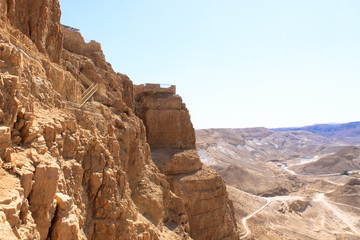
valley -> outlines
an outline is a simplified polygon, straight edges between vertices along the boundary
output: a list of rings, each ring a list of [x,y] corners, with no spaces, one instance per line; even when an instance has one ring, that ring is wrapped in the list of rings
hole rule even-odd
[[[356,141],[356,130],[347,128],[345,133],[339,128],[333,132],[337,137],[330,135],[324,136],[300,129],[286,131],[273,130],[261,128],[251,129],[209,129],[196,131],[198,152],[203,163],[207,164],[218,172],[225,180],[230,198],[233,202],[240,239],[359,239],[360,235],[360,151]],[[349,133],[352,138],[350,145],[347,137]]]

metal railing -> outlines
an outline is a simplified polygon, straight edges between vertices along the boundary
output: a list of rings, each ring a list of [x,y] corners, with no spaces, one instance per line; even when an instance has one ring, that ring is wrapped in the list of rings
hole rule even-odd
[[[82,81],[88,86],[89,86],[82,94],[79,101],[76,98],[76,106],[80,108],[97,92],[98,88],[98,83],[94,83],[90,80],[79,70],[70,64],[71,63],[66,62],[66,64],[65,64],[67,68],[72,74],[74,76]],[[76,93],[76,88],[75,90],[75,95]]]
[[[7,32],[2,29],[0,29],[1,32],[9,36],[10,40],[10,43],[17,48],[29,58],[34,61],[46,72],[46,71],[39,59],[40,59],[38,55],[20,41],[18,39],[8,32]]]

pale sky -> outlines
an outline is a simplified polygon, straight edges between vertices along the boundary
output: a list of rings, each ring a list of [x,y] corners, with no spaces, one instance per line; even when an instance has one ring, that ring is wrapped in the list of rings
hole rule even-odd
[[[115,71],[128,75],[134,84],[147,83],[163,83],[176,85],[178,94],[182,97],[190,113],[195,129],[206,128],[276,127],[302,126],[319,123],[360,121],[359,105],[360,101],[360,1],[356,0],[138,0],[131,1],[117,0],[60,0],[62,12],[62,23],[79,29],[87,41],[94,40],[101,43],[107,61],[111,63]]]

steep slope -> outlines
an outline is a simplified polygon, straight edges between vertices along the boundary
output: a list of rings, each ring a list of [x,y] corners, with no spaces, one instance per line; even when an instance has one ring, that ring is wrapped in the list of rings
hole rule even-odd
[[[198,150],[202,161],[217,171],[225,180],[229,190],[229,195],[234,204],[235,218],[238,224],[240,239],[358,239],[360,235],[359,214],[359,181],[357,171],[349,171],[349,175],[341,174],[344,170],[353,170],[358,169],[359,149],[353,146],[347,146],[346,142],[318,135],[304,130],[294,131],[276,131],[263,128],[254,128],[250,129],[210,129],[197,131],[197,140]]]
[[[240,166],[232,165],[216,171],[225,179],[227,185],[231,186],[251,194],[268,197],[269,196],[283,195],[292,192],[299,190],[304,184],[295,176],[281,175],[280,171],[272,171],[268,169],[268,171],[256,171]]]
[[[333,151],[332,147],[338,145],[343,146],[343,143],[305,131],[291,131],[287,132],[275,131],[264,128],[251,128],[247,129],[215,129],[197,130],[196,133],[198,149],[203,161],[210,165],[216,165],[219,160],[222,166],[229,164],[234,164],[241,163],[242,166],[250,167],[251,163],[266,161],[280,162],[288,159],[312,155],[318,155]]]
[[[166,175],[173,192],[185,200],[185,207],[188,213],[190,228],[190,236],[196,239],[237,239],[237,234],[234,230],[235,220],[232,214],[231,205],[228,199],[225,183],[216,172],[205,166],[201,163],[195,147],[195,132],[190,121],[190,115],[180,97],[176,95],[175,86],[161,89],[160,85],[148,84],[146,85],[135,86],[136,112],[144,122],[147,130],[147,135],[152,154],[152,158],[162,173]]]
[[[201,202],[189,205],[189,198],[175,187],[181,180],[169,180],[153,162],[147,136],[149,132],[139,117],[134,113],[135,107],[133,84],[126,75],[115,73],[106,61],[99,44],[95,42],[85,43],[79,32],[60,26],[60,11],[58,0],[38,1],[0,0],[0,72],[1,76],[0,87],[0,182],[8,184],[0,189],[0,239],[186,239],[204,239],[191,217],[198,208],[209,208]],[[225,236],[234,239],[236,231],[223,182],[219,176],[203,167],[199,161],[200,169],[187,172],[189,188],[194,187],[194,182],[203,181],[197,192],[201,195],[217,183],[218,192],[207,192],[208,199],[221,199],[213,227],[219,235],[212,237]],[[91,99],[81,108],[75,107],[80,99],[92,87],[82,81],[84,76],[97,87],[94,95],[85,95]],[[170,133],[164,144],[170,144],[182,132]],[[181,158],[185,164],[198,156],[194,153]],[[230,219],[226,227],[221,224],[219,218]],[[198,217],[200,221],[208,221],[205,215]],[[191,126],[190,117],[186,125]],[[70,68],[79,74],[72,74]],[[195,147],[195,137],[191,141]]]
[[[348,207],[347,211],[359,214],[360,214],[360,178],[351,178],[347,183],[342,186],[339,186],[338,188],[333,191],[326,194],[327,197],[333,202],[339,203],[341,207]],[[360,228],[360,223],[359,226]]]
[[[1,99],[2,109],[1,128],[5,133],[1,148],[2,167],[19,178],[21,185],[18,189],[19,204],[4,199],[1,208],[16,238],[53,239],[135,239],[144,235],[154,238],[182,238],[187,235],[185,229],[187,223],[171,217],[185,212],[184,206],[171,191],[165,178],[158,170],[151,160],[149,147],[146,141],[145,129],[142,123],[124,103],[122,112],[101,104],[96,105],[101,114],[76,109],[66,108],[62,98],[55,88],[64,88],[64,98],[71,97],[74,89],[66,82],[77,82],[72,76],[54,63],[43,61],[46,74],[17,48],[10,44],[9,40],[3,35],[1,58],[6,67],[2,68]],[[165,218],[177,223],[177,233],[169,230],[160,231]],[[64,85],[52,84],[63,81]],[[32,234],[27,233],[26,229],[30,229]]]
[[[297,190],[304,184],[295,177],[283,173],[283,166],[289,162],[294,161],[303,161],[304,159],[334,151],[343,147],[344,143],[336,141],[305,131],[296,131],[282,132],[271,130],[264,128],[249,128],[247,129],[209,129],[196,131],[197,142],[197,146],[201,161],[213,168],[224,178],[227,184],[250,193],[264,196],[281,195]]]
[[[360,170],[360,147],[349,146],[344,148],[333,154],[324,157],[314,162],[313,162],[299,166],[295,166],[290,169],[300,174],[310,175],[325,174],[331,174],[342,173],[346,171]]]
[[[34,46],[41,52],[49,56],[50,60],[59,63],[61,58],[62,42],[62,34],[59,23],[61,14],[59,2],[51,0],[38,1],[38,0],[21,1],[17,0],[0,0],[0,19],[5,22],[9,23],[16,29],[21,30],[19,31],[30,38],[25,40],[27,44]],[[21,33],[14,33],[15,36],[23,39],[20,40],[24,40]]]

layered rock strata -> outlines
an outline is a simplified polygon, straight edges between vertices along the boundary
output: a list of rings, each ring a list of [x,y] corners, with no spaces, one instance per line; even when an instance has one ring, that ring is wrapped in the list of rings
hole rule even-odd
[[[16,0],[0,0],[0,19],[5,22],[9,23],[16,29],[21,31],[25,35],[29,37],[36,46],[39,51],[48,55],[51,61],[59,62],[61,58],[62,40],[62,34],[59,23],[61,14],[59,2],[52,0],[45,0],[41,1],[37,0],[30,0],[26,1]],[[14,33],[19,37],[20,33]]]
[[[152,158],[162,173],[166,175],[172,191],[177,195],[181,197],[184,202],[186,210],[188,214],[190,227],[190,236],[196,239],[238,239],[234,217],[231,208],[232,204],[228,199],[225,183],[217,173],[202,164],[196,150],[195,143],[195,133],[190,120],[190,116],[188,111],[180,96],[176,95],[175,86],[162,87],[156,84],[148,84],[144,85],[135,86],[135,113],[143,120],[147,130],[148,141],[151,148]]]
[[[58,0],[39,1],[0,0],[0,134],[0,239],[135,239],[204,239],[211,235],[212,239],[219,239],[234,235],[234,226],[231,221],[231,214],[223,181],[217,175],[201,165],[195,150],[195,137],[188,112],[179,97],[164,99],[154,98],[146,102],[149,106],[139,110],[138,92],[133,90],[133,84],[126,75],[115,73],[106,61],[99,44],[95,42],[85,43],[79,32],[60,26],[60,11]],[[99,84],[100,88],[82,109],[72,108],[71,104],[87,87],[67,70],[68,65],[74,66],[91,81]],[[156,154],[163,154],[164,148],[171,157],[156,166],[151,156],[160,161]],[[170,128],[162,132],[156,127],[158,114]],[[145,108],[150,108],[154,110],[147,113],[145,125],[139,117]],[[175,109],[162,111],[151,106],[164,105]],[[149,145],[158,147],[159,151],[152,150]]]

